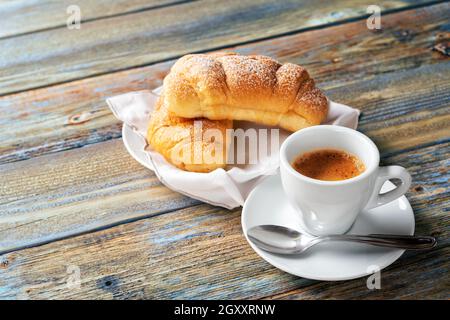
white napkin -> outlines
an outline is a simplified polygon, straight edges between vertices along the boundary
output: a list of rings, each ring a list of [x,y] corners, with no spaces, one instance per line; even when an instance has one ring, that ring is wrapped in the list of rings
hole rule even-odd
[[[170,164],[158,153],[147,146],[145,153],[148,159],[147,167],[152,168],[161,182],[169,188],[183,194],[210,204],[224,207],[230,209],[243,205],[245,200],[252,189],[268,175],[276,174],[279,164],[279,150],[269,151],[266,157],[260,158],[257,164],[230,166],[227,170],[217,169],[209,173],[199,173],[183,171]],[[140,146],[135,148],[141,148],[141,153],[147,145],[145,139],[148,121],[162,87],[151,92],[146,91],[131,92],[110,98],[106,100],[114,115],[120,120],[131,127],[142,139]],[[360,111],[345,105],[330,101],[330,106],[326,124],[338,125],[356,129]],[[271,128],[247,122],[234,121],[234,129],[241,128],[245,130],[249,128]],[[279,134],[280,145],[290,133],[286,131],[280,129]],[[267,134],[270,136],[270,129]]]

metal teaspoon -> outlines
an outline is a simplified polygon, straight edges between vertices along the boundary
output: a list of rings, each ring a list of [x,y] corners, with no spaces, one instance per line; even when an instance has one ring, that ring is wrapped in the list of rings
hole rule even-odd
[[[286,227],[274,225],[261,225],[250,228],[247,232],[248,238],[258,247],[268,252],[282,254],[298,254],[303,252],[317,244],[326,241],[348,241],[368,244],[377,246],[397,248],[413,250],[420,250],[433,248],[437,243],[435,238],[430,236],[387,235],[376,234],[364,235],[339,235],[317,236],[307,235]]]

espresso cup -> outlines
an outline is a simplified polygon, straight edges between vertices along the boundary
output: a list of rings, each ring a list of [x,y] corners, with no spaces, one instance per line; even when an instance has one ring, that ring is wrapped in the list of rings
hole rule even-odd
[[[377,207],[397,199],[406,193],[411,183],[411,176],[403,167],[397,166],[379,167],[379,152],[375,144],[366,136],[358,131],[339,126],[321,125],[303,129],[292,134],[283,143],[280,150],[280,169],[283,188],[290,202],[300,215],[303,230],[315,235],[342,234],[349,230],[360,212],[364,209],[369,209]],[[301,174],[293,168],[292,164],[297,157],[304,153],[314,151],[319,149],[338,149],[357,156],[365,165],[365,170],[359,175],[349,179],[334,181],[326,181],[314,179]],[[380,195],[381,188],[388,179],[399,179],[402,183],[394,189]]]

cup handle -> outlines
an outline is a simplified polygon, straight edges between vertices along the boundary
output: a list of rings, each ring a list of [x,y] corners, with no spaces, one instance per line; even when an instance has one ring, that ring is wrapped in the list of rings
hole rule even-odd
[[[376,179],[373,193],[366,207],[367,209],[371,209],[382,205],[390,202],[398,198],[406,193],[410,187],[412,178],[406,169],[400,166],[387,166],[385,167],[380,167],[379,170],[378,175]],[[401,184],[394,189],[385,193],[380,194],[381,188],[386,181],[395,178],[401,180]]]

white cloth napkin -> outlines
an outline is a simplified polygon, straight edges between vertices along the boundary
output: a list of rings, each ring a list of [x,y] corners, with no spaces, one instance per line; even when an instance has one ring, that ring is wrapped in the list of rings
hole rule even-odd
[[[276,174],[279,164],[279,150],[269,151],[266,157],[260,158],[257,164],[230,166],[227,170],[217,169],[209,173],[199,173],[183,171],[170,164],[158,153],[147,146],[145,153],[148,159],[147,167],[152,168],[161,182],[169,188],[183,194],[210,204],[224,207],[230,209],[243,205],[245,200],[252,189],[268,175]],[[133,148],[142,148],[136,151],[142,152],[146,146],[145,138],[149,119],[161,89],[161,87],[152,92],[148,91],[132,92],[109,98],[106,101],[115,116],[133,129],[141,138],[142,143],[137,147],[135,143]],[[330,106],[326,124],[338,125],[356,129],[360,111],[345,105],[330,101]],[[249,128],[270,128],[246,122],[234,121],[234,128],[241,128],[245,130]],[[280,129],[279,134],[280,144],[290,133],[286,131]]]

